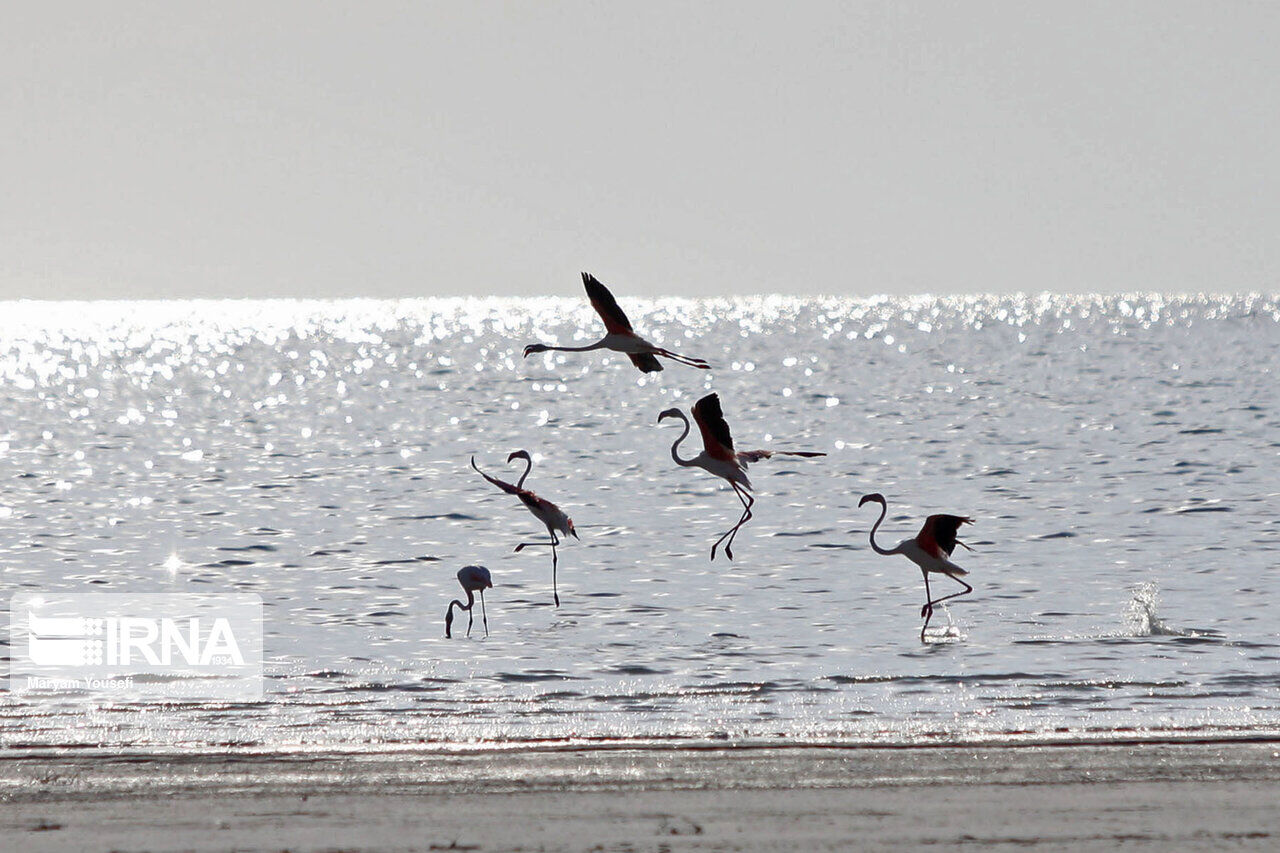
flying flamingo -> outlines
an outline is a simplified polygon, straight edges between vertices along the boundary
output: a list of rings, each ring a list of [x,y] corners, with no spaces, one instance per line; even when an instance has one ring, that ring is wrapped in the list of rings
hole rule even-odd
[[[556,607],[560,606],[557,582],[557,556],[556,547],[559,543],[557,532],[579,539],[572,521],[565,512],[553,503],[524,488],[523,483],[532,467],[532,461],[527,451],[520,450],[510,453],[507,462],[509,463],[516,459],[523,459],[526,463],[526,469],[516,485],[511,484],[486,474],[477,467],[473,455],[470,465],[488,481],[510,494],[516,495],[529,511],[546,526],[551,542],[525,542],[517,544],[514,551],[519,552],[526,547],[551,545],[553,560],[553,594]]]
[[[487,614],[485,613],[483,592],[485,588],[493,588],[489,570],[482,566],[471,565],[458,570],[457,577],[467,595],[467,601],[465,605],[455,599],[450,602],[446,613],[445,624],[446,638],[451,638],[451,628],[454,616],[453,611],[455,606],[464,611],[468,611],[469,617],[467,636],[469,637],[473,623],[473,608],[475,600],[474,592],[479,592],[482,609],[482,618],[486,637],[488,636],[487,621]]]
[[[957,531],[961,525],[973,523],[973,519],[965,516],[938,514],[928,516],[916,537],[903,540],[892,549],[885,549],[877,544],[874,537],[887,512],[887,504],[883,495],[875,493],[862,496],[859,507],[869,502],[878,502],[882,509],[879,517],[870,532],[871,547],[880,555],[902,554],[921,568],[926,588],[926,604],[922,607],[921,615],[925,620],[921,630],[921,641],[924,642],[925,630],[933,613],[933,606],[946,600],[971,593],[974,588],[960,578],[968,572],[949,559],[957,543],[972,551],[969,546],[957,539]],[[930,572],[942,574],[951,578],[965,588],[961,591],[935,599],[931,595],[928,576]]]
[[[733,557],[731,546],[738,530],[751,518],[754,499],[750,493],[752,486],[746,474],[747,464],[780,455],[803,457],[819,457],[827,454],[820,452],[755,450],[751,451],[735,451],[729,428],[723,416],[718,394],[713,393],[698,400],[692,408],[693,417],[698,422],[705,450],[690,459],[681,458],[676,450],[690,432],[690,422],[679,408],[667,409],[659,414],[658,423],[668,417],[675,417],[684,422],[684,430],[671,447],[672,458],[680,466],[699,467],[727,481],[743,504],[744,510],[740,520],[715,542],[711,550],[711,560],[714,560],[717,549],[723,541],[725,554],[731,561]]]
[[[530,354],[548,351],[581,352],[602,349],[608,349],[628,355],[633,364],[644,373],[663,371],[663,366],[655,356],[662,356],[699,369],[710,369],[710,365],[704,360],[681,355],[653,344],[637,335],[627,317],[607,288],[590,273],[582,272],[582,278],[587,294],[593,307],[603,320],[607,333],[600,341],[590,345],[579,347],[560,347],[537,343],[526,346],[523,354],[526,359]]]

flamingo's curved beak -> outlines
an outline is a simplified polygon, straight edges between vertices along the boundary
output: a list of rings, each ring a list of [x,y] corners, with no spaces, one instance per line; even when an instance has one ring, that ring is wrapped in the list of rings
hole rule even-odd
[[[886,503],[885,498],[879,492],[863,495],[859,502],[859,507],[868,502],[873,502]]]
[[[663,411],[658,415],[657,422],[660,423],[664,419],[668,417],[675,417],[678,413],[678,409],[669,409]]]

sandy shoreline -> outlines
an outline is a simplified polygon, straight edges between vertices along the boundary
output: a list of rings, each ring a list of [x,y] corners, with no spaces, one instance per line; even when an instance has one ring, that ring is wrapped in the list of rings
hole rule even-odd
[[[14,849],[35,850],[736,850],[983,846],[1076,850],[1156,847],[1181,850],[1274,849],[1280,839],[1280,742],[1249,742],[992,747],[859,748],[537,749],[362,755],[261,756],[15,755],[0,759],[0,828]]]

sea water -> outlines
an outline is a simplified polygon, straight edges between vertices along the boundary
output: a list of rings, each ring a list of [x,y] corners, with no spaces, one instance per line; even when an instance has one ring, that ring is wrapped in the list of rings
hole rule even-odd
[[[676,741],[899,744],[1067,738],[1273,736],[1280,732],[1280,400],[1280,304],[1274,296],[1038,295],[848,299],[621,300],[639,331],[664,346],[712,362],[710,372],[672,364],[645,376],[617,353],[520,354],[531,341],[583,346],[603,334],[585,299],[99,303],[7,303],[0,321],[0,559],[6,602],[14,592],[254,592],[264,600],[265,690],[262,702],[139,702],[59,694],[0,694],[0,741],[7,749],[374,750],[430,745]],[[680,425],[657,414],[718,392],[737,447],[825,451],[823,459],[776,458],[750,466],[757,503],[728,560],[710,545],[741,516],[741,504],[721,480],[671,461]],[[938,608],[922,643],[923,577],[906,558],[875,555],[867,540],[879,507],[858,502],[869,491],[887,496],[882,546],[913,535],[931,512],[972,516],[955,556],[975,591]],[[526,485],[566,509],[581,536],[558,547],[561,608],[553,607],[549,548],[512,549],[547,533],[516,499],[487,484],[468,464],[513,481],[524,468],[505,459],[521,448],[535,461]],[[461,617],[446,640],[443,617],[466,564],[487,565],[495,584],[484,596],[490,635]],[[960,588],[934,575],[935,595]],[[681,453],[701,449],[696,427]]]

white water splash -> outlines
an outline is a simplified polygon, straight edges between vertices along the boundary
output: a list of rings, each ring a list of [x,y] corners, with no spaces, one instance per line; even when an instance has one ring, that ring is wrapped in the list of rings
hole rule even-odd
[[[924,643],[936,643],[941,644],[962,642],[966,637],[954,622],[952,615],[946,605],[942,603],[935,611],[935,615],[939,610],[946,617],[947,623],[946,627],[932,626],[925,630],[923,637]]]
[[[1127,606],[1125,615],[1127,635],[1135,637],[1170,636],[1197,636],[1196,632],[1178,629],[1170,626],[1160,618],[1157,612],[1159,603],[1159,590],[1156,583],[1148,581],[1139,585],[1134,589],[1132,597]]]

